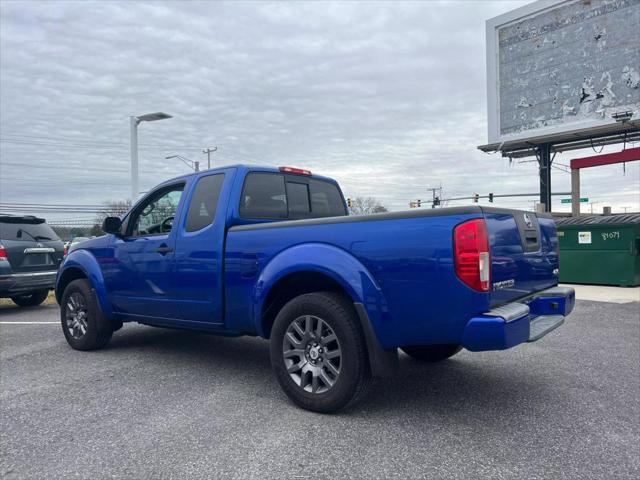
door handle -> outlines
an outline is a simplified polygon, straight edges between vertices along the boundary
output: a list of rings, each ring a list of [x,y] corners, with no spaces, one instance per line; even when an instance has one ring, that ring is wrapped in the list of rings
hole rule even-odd
[[[164,244],[163,244],[155,250],[156,252],[162,254],[160,255],[164,255],[173,251],[173,248],[170,247]]]

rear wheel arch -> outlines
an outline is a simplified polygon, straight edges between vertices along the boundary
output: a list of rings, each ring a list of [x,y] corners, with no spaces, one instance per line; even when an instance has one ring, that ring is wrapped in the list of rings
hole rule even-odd
[[[341,296],[348,300],[350,304],[358,300],[353,298],[346,288],[341,283],[325,273],[311,270],[305,270],[287,274],[278,280],[269,290],[264,300],[260,313],[260,321],[261,333],[264,338],[270,338],[271,330],[276,317],[280,311],[288,302],[297,297],[306,294],[317,292],[332,292]]]
[[[265,266],[255,284],[254,299],[254,331],[262,337],[269,338],[271,325],[277,314],[278,306],[282,307],[287,302],[273,304],[273,299],[278,297],[279,290],[275,290],[293,279],[301,279],[301,285],[288,284],[291,290],[298,295],[320,291],[338,292],[347,297],[352,305],[356,303],[367,304],[373,303],[382,306],[386,304],[380,288],[368,269],[355,257],[347,251],[332,245],[321,243],[303,243],[286,249],[275,256]],[[379,315],[375,312],[369,312],[371,322],[376,332],[380,323]],[[288,299],[295,298],[294,294],[288,294]],[[385,309],[381,307],[377,311]]]

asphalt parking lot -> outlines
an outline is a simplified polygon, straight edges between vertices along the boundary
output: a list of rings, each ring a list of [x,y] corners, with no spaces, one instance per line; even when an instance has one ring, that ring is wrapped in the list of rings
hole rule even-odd
[[[126,324],[104,351],[85,353],[69,349],[57,324],[26,322],[58,322],[58,307],[53,305],[28,310],[0,306],[1,440],[1,478],[482,478],[638,478],[640,463],[640,324],[638,303],[617,304],[580,301],[568,323],[540,341],[504,352],[462,353],[443,364],[424,366],[403,355],[399,377],[376,384],[365,402],[356,409],[332,416],[309,413],[291,405],[271,376],[267,342],[251,338],[231,339]]]

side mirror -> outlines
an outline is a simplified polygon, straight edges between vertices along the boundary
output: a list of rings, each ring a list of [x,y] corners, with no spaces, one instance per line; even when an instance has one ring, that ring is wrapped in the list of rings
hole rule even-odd
[[[121,226],[121,219],[118,217],[106,217],[103,222],[102,226],[102,230],[106,233],[110,234],[119,235],[121,234],[120,230]]]

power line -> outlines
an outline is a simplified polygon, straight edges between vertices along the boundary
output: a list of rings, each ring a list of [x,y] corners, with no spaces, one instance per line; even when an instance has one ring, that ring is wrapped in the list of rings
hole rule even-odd
[[[37,136],[33,135],[13,134],[0,133],[1,141],[25,143],[51,143],[51,141],[65,145],[78,146],[105,147],[115,147],[128,149],[130,145],[126,143],[94,140],[90,140],[66,137],[53,137],[41,135]],[[139,146],[154,148],[189,149],[198,150],[202,148],[194,145],[164,144],[140,143]]]

